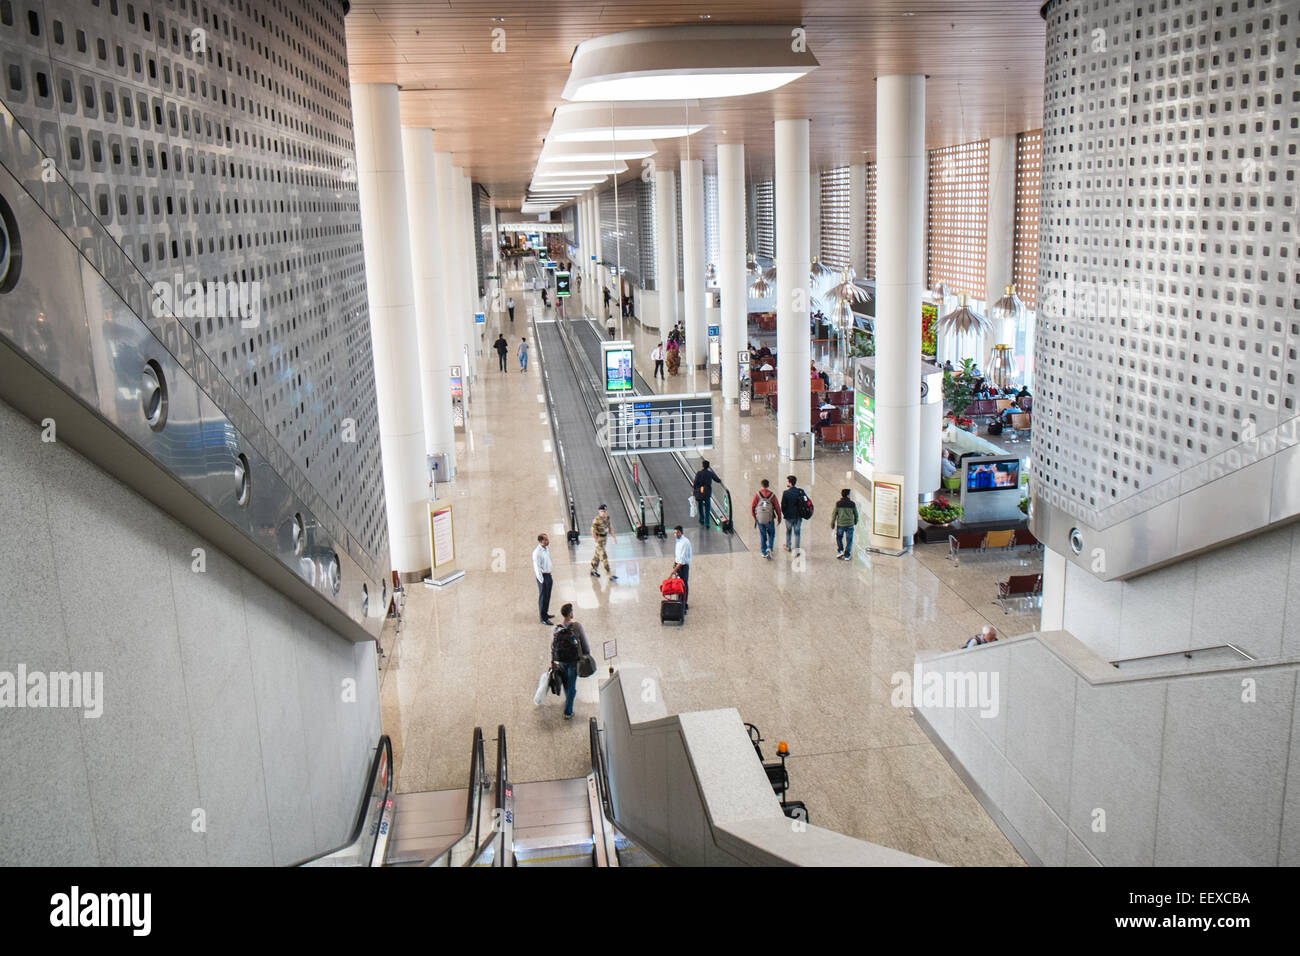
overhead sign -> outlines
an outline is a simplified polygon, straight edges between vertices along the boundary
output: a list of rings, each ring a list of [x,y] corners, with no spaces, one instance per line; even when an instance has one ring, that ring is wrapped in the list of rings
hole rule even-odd
[[[556,271],[555,275],[556,283],[556,295],[560,297],[570,296],[570,273],[566,271]]]
[[[607,341],[601,343],[605,385],[605,392],[610,393],[624,393],[634,391],[633,345],[626,341]]]
[[[608,446],[612,454],[641,454],[659,452],[686,451],[713,447],[713,405],[711,393],[693,395],[669,395],[629,397],[625,399],[611,398],[608,420]]]

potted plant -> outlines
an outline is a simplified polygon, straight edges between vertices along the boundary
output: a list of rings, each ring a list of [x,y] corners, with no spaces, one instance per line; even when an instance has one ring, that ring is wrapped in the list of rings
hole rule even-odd
[[[1022,513],[1027,515],[1028,513],[1029,500],[1027,495],[1020,500],[1019,504],[1019,508]]]
[[[921,505],[918,509],[918,516],[930,525],[938,527],[945,527],[961,516],[963,510],[960,505],[952,504],[948,498],[942,495],[936,495],[931,504]]]
[[[973,401],[973,394],[970,377],[963,374],[956,374],[945,370],[943,377],[942,389],[945,403],[956,420],[959,427],[968,427],[961,423],[970,419],[963,419],[963,414]]]

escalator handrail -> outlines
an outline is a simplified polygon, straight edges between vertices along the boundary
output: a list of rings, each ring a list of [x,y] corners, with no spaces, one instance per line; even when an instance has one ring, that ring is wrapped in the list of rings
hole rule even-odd
[[[555,442],[556,451],[560,466],[559,471],[562,493],[567,503],[569,523],[566,539],[571,543],[575,541],[579,535],[574,497],[568,486],[566,477],[568,470],[567,458],[558,427],[553,427],[552,431]],[[549,418],[552,423],[556,422],[555,408],[551,392],[548,370],[541,337],[537,331],[536,322],[532,320],[533,336],[537,348],[539,364],[543,380],[545,400]]]
[[[494,816],[494,835],[499,841],[493,864],[498,867],[511,866],[513,853],[513,836],[511,824],[512,808],[507,805],[509,794],[507,744],[505,725],[499,725],[497,740],[496,812]]]
[[[481,727],[475,727],[473,733],[470,772],[469,776],[465,827],[461,835],[441,853],[425,862],[423,866],[450,866],[453,851],[469,838],[477,848],[481,814],[481,797],[485,773],[484,742]]]
[[[557,328],[576,379],[581,382],[584,377],[589,387],[583,391],[587,413],[594,428],[599,428],[598,415],[610,415],[608,404],[597,397],[596,392],[599,387],[599,381],[584,350],[569,339],[568,320],[557,320]],[[600,443],[602,453],[614,479],[617,490],[634,533],[639,530],[639,502],[634,500],[632,492],[627,488],[628,480],[614,461],[609,449]]]
[[[386,766],[388,771],[384,779],[384,789],[379,820],[382,821],[385,812],[391,808],[393,772],[391,738],[385,734],[379,738],[366,779],[368,784],[363,790],[360,807],[355,824],[349,836],[344,842],[330,850],[299,862],[295,866],[303,866],[341,852],[364,842],[366,824],[370,816],[376,783],[382,766]],[[380,834],[380,827],[376,826],[370,843],[370,852],[367,856],[367,865],[372,865],[374,850]]]
[[[601,825],[616,837],[621,835],[627,840],[636,844],[638,850],[651,859],[658,865],[663,865],[662,861],[653,853],[646,849],[646,842],[621,824],[615,815],[608,777],[608,770],[600,740],[597,718],[593,716],[589,720],[589,735],[592,773],[595,777],[602,818]]]

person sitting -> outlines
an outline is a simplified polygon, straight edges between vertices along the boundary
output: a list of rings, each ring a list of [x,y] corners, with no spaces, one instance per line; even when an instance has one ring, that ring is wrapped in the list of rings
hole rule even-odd
[[[812,424],[811,429],[818,437],[821,437],[821,430],[833,424],[831,420],[832,412],[835,406],[827,405],[823,405],[820,407],[818,420]]]
[[[946,449],[941,454],[941,478],[947,478],[956,473],[957,467],[950,454]]]
[[[998,413],[997,421],[1003,425],[1004,427],[1010,423],[1012,417],[1017,414],[1022,414],[1024,411],[1020,404],[1019,397],[1012,398],[1009,405]]]
[[[1022,386],[1015,396],[1017,400],[1028,398],[1032,398],[1027,386]]]
[[[991,625],[985,625],[979,633],[971,638],[963,645],[963,649],[969,648],[995,642],[997,641],[997,633],[995,628]]]

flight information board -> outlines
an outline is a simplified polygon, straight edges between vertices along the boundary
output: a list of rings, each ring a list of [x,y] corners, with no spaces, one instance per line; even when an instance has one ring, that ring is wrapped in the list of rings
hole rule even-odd
[[[637,454],[694,450],[713,447],[714,420],[711,393],[693,395],[638,396],[620,400],[611,398],[607,420],[608,446],[612,454]]]

